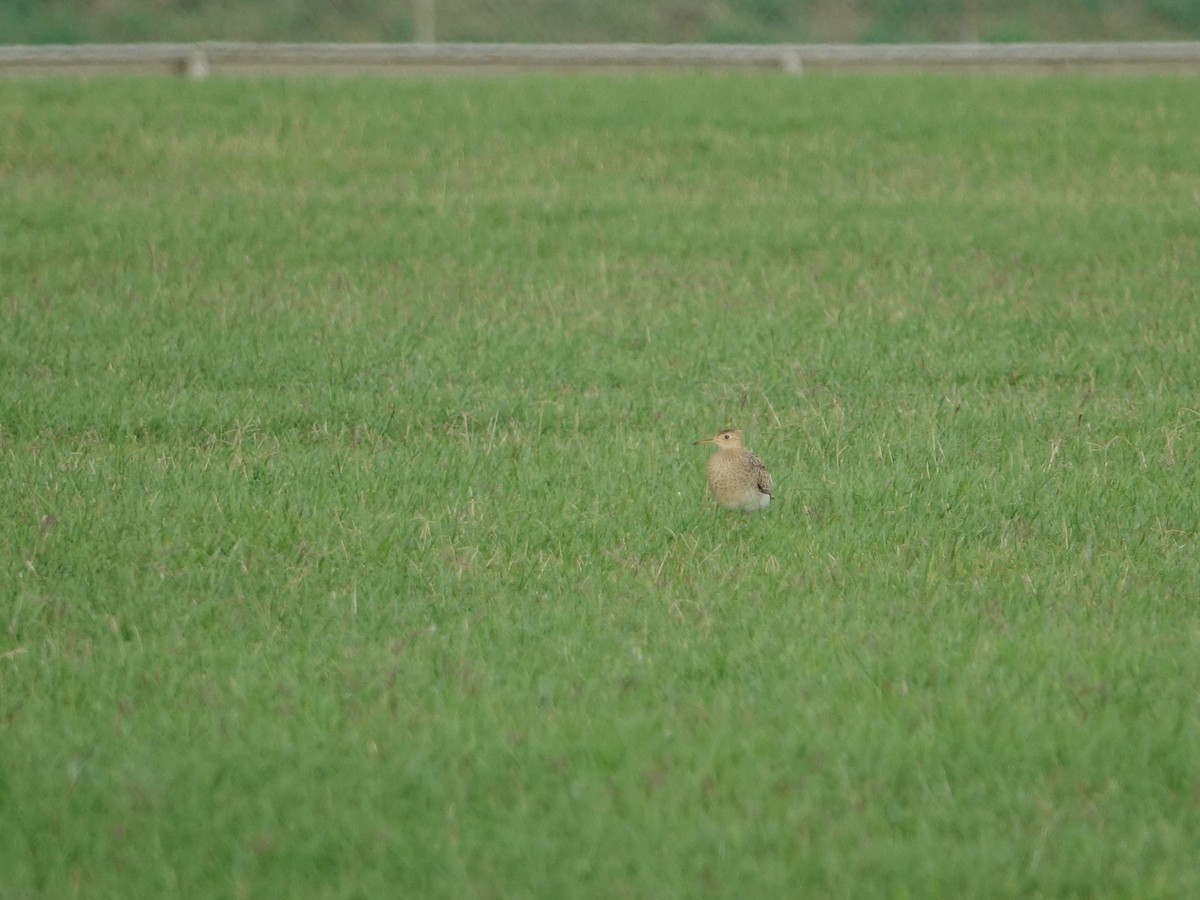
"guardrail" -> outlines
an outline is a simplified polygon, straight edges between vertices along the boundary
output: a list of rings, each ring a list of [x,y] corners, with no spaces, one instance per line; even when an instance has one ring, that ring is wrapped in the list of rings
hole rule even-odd
[[[696,68],[743,68],[780,69],[793,73],[828,70],[840,71],[1107,72],[1182,72],[1200,75],[1200,42],[1024,44],[829,45],[594,44],[312,44],[211,42],[158,44],[0,46],[0,75],[82,75],[116,73],[175,73],[189,76],[306,73],[379,73],[394,74],[483,73],[545,69],[586,71]]]

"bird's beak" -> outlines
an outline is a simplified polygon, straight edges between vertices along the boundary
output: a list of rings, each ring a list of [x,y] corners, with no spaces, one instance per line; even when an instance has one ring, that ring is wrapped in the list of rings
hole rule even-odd
[[[695,441],[693,445],[715,444],[715,439],[712,438],[708,439],[703,439]]]

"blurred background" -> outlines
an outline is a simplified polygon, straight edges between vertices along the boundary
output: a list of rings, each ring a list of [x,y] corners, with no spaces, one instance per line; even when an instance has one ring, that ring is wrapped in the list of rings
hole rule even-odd
[[[404,42],[412,41],[467,42],[831,43],[986,42],[1185,40],[1200,39],[1200,0],[0,0],[0,44],[55,44],[171,41]]]

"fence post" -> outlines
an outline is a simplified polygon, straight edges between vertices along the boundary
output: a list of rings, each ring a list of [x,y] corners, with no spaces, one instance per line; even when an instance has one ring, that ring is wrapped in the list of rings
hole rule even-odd
[[[197,46],[188,51],[183,62],[183,72],[188,79],[198,80],[207,78],[210,72],[209,57],[203,48]]]
[[[802,75],[804,71],[803,61],[798,47],[792,46],[787,46],[782,50],[780,60],[783,71],[788,74],[795,75]]]

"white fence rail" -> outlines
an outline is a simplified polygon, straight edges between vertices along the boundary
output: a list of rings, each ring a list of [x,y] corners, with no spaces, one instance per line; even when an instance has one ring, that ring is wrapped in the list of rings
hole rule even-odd
[[[1130,73],[1169,72],[1200,74],[1200,42],[1120,43],[862,45],[550,44],[335,44],[225,43],[175,44],[0,46],[0,76],[75,75],[118,73],[176,73],[190,76],[301,73],[385,73],[389,74],[482,73],[543,69],[584,71],[689,68],[740,68],[781,69],[794,73],[825,70],[872,71],[1126,72]]]

